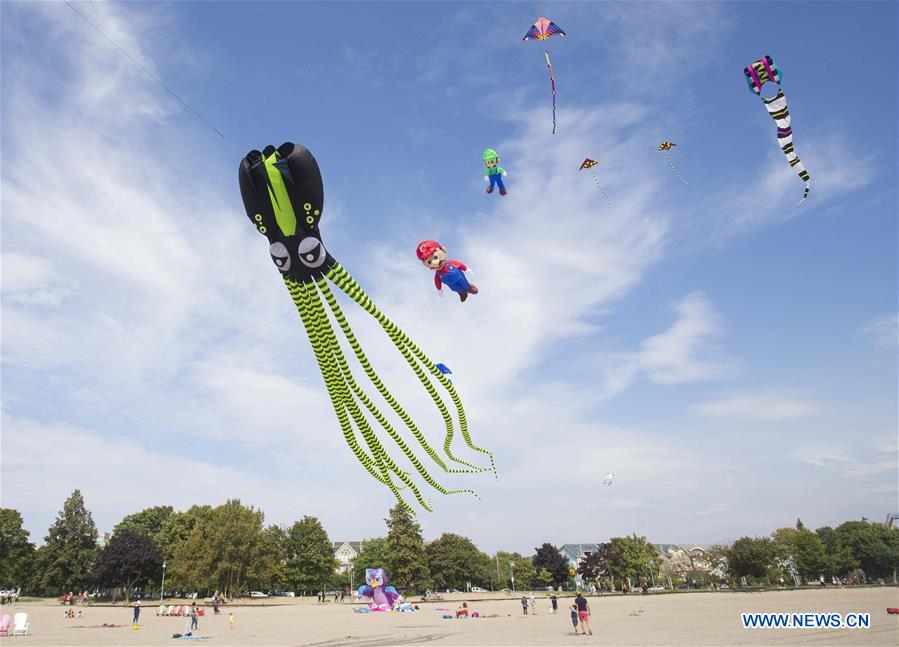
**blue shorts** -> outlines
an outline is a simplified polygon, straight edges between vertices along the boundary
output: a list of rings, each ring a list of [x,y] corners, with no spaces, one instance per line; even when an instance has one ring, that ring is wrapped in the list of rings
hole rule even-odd
[[[440,276],[441,282],[455,292],[462,294],[468,293],[469,283],[463,271],[458,268],[451,267],[447,273]]]

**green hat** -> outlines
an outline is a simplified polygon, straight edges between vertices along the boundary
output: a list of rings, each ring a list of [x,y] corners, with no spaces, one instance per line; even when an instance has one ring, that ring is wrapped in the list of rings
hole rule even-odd
[[[492,159],[498,159],[498,156],[495,150],[488,148],[483,153],[483,159],[485,162]]]

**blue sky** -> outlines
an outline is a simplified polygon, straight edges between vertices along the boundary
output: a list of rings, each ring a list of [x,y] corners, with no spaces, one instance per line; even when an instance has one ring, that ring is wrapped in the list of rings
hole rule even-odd
[[[418,515],[429,538],[449,529],[470,536],[485,549],[528,550],[542,542],[594,541],[637,530],[658,542],[720,542],[802,521],[813,527],[895,511],[897,504],[897,191],[897,5],[890,3],[570,3],[547,5],[527,3],[78,3],[80,10],[230,138],[223,141],[63,4],[8,3],[2,5],[2,505],[21,510],[34,537],[41,538],[69,490],[79,486],[102,529],[146,505],[217,503],[234,496],[264,509],[273,523],[317,514],[335,540],[378,535],[392,495],[368,477],[344,444],[298,318],[241,206],[236,167],[245,151],[290,140],[305,144],[319,160],[325,183],[324,241],[384,310],[436,359],[452,366],[477,442],[494,450],[501,478],[443,479],[456,487],[474,486],[485,500],[437,498],[435,513]],[[742,67],[768,52],[783,69],[798,153],[813,177],[811,198],[796,208],[803,187],[776,146],[774,124],[743,80]],[[481,293],[466,303],[438,298],[413,249],[431,237],[472,268]],[[373,363],[436,439],[441,430],[387,343],[361,311],[349,314]],[[549,83],[541,45],[520,38],[542,12],[569,33],[548,42],[557,81],[558,129],[552,136]],[[508,172],[509,196],[484,195],[480,155],[487,146],[497,149]],[[662,139],[675,141],[674,159],[691,186],[681,186],[656,148]],[[578,166],[593,157],[611,206]],[[600,487],[607,471],[617,475],[612,489]]]

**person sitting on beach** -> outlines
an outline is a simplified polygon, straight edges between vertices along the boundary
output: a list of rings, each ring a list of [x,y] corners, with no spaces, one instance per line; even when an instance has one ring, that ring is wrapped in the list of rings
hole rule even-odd
[[[456,612],[456,618],[463,617],[467,618],[469,613],[467,606],[467,602],[463,601],[462,605]]]

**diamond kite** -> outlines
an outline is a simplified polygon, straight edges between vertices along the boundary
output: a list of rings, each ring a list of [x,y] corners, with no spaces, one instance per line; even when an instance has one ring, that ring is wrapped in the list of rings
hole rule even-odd
[[[555,35],[565,36],[567,34],[553,22],[544,16],[540,16],[527,33],[523,37],[522,41],[533,40],[544,41]],[[553,128],[552,133],[555,134],[556,128],[556,94],[554,73],[548,50],[544,49],[545,57],[551,82],[552,99]]]

